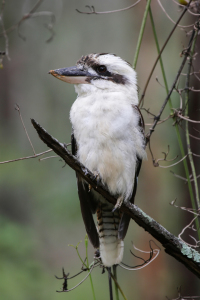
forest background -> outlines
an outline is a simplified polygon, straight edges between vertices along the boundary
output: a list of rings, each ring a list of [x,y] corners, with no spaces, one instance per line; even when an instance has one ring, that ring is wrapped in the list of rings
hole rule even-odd
[[[91,53],[108,52],[117,54],[132,64],[145,7],[147,1],[142,1],[132,9],[111,14],[89,15],[79,13],[75,10],[88,11],[85,5],[93,5],[97,11],[108,11],[130,6],[132,1],[125,0],[93,1],[87,2],[76,0],[41,1],[37,11],[42,13],[21,23],[5,37],[2,24],[7,29],[16,24],[38,1],[20,0],[15,2],[7,0],[1,11],[0,52],[6,50],[8,56],[2,56],[0,75],[0,161],[32,155],[32,150],[15,107],[18,103],[27,130],[37,153],[47,150],[46,146],[41,142],[29,119],[34,118],[58,140],[66,143],[70,143],[71,127],[69,120],[69,110],[76,97],[73,86],[56,80],[48,74],[49,70],[73,65],[83,55]],[[91,298],[91,289],[89,280],[69,294],[59,294],[55,291],[61,289],[62,283],[55,279],[54,275],[62,276],[62,267],[71,274],[78,273],[81,263],[74,248],[68,245],[84,241],[79,246],[80,252],[84,258],[85,252],[84,242],[85,232],[78,201],[75,173],[58,158],[47,159],[39,162],[37,158],[0,165],[0,223],[1,227],[0,242],[0,292],[2,299],[16,300],[35,299],[68,299]],[[137,205],[176,236],[191,219],[191,215],[169,204],[177,198],[177,205],[191,207],[186,182],[174,176],[171,171],[184,177],[184,171],[181,163],[174,167],[165,169],[153,166],[151,155],[147,148],[148,160],[143,163],[140,175],[136,201]],[[129,300],[134,293],[135,299],[154,299],[175,298],[177,294],[177,287],[182,286],[182,292],[186,295],[198,295],[200,291],[195,276],[173,258],[161,251],[157,259],[144,269],[129,273],[121,268],[118,275],[120,283]],[[181,158],[173,120],[170,119],[156,128],[151,140],[151,146],[155,158],[161,158],[170,148],[169,159],[176,157]],[[169,42],[162,56],[169,86],[172,84],[181,62],[181,53],[188,43],[187,29],[177,28]],[[150,22],[148,17],[136,69],[140,96],[157,55],[157,52]],[[166,95],[159,64],[157,65],[145,96],[144,107],[154,114],[158,112]],[[140,249],[149,250],[150,235],[132,221],[125,242],[125,252],[124,261],[132,266],[138,263],[130,253],[132,242]],[[152,1],[151,5],[160,46],[164,43],[173,25],[156,1]],[[106,299],[107,291],[107,276],[101,274],[102,269],[97,269],[92,272],[96,294],[101,299]],[[161,1],[171,18],[176,21],[180,15],[180,8],[172,1]],[[199,104],[195,102],[190,106],[191,118],[198,120]],[[143,110],[147,132],[153,121],[152,116]],[[185,25],[194,23],[194,16],[186,14],[182,22]],[[173,92],[173,107],[179,106],[180,96]],[[192,146],[198,154],[199,145],[197,140],[192,140]],[[89,258],[92,262],[94,249],[89,246]],[[165,109],[162,120],[169,115],[170,109]],[[75,285],[79,279],[75,279],[70,285]],[[170,164],[162,161],[161,165],[166,166]],[[198,175],[198,162],[195,169]]]

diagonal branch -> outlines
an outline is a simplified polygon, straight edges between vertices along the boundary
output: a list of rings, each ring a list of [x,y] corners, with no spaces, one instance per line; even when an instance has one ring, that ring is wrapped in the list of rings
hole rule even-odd
[[[138,207],[130,203],[122,204],[121,210],[131,216],[131,217],[136,223],[147,231],[164,246],[165,252],[172,256],[177,260],[183,264],[193,273],[200,278],[200,254],[195,250],[187,245],[168,231],[161,225],[145,213]],[[70,167],[80,174],[82,178],[88,182],[94,189],[104,197],[111,203],[115,205],[116,203],[116,198],[110,194],[100,182],[97,182],[97,178],[83,165],[66,149],[64,145],[54,138],[33,119],[32,118],[32,123],[42,141],[64,160]]]

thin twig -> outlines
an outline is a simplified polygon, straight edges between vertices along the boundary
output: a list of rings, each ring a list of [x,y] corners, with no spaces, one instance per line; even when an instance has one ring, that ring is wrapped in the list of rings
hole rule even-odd
[[[158,125],[162,124],[167,121],[171,118],[172,118],[172,115],[170,115],[164,119],[159,121],[157,124]],[[145,126],[151,126],[154,124],[150,123],[145,123]]]
[[[11,32],[16,29],[19,25],[25,18],[24,15],[16,24],[11,26],[11,27],[6,30],[6,34],[7,33]],[[40,6],[43,1],[44,0],[38,0],[36,4],[34,6],[30,11],[30,12],[25,15],[30,15],[32,13]],[[0,33],[0,35],[1,37],[2,33]]]
[[[117,290],[119,290],[121,294],[124,299],[124,300],[128,300],[127,299],[119,284],[116,279],[114,275],[111,273],[111,276],[114,281],[117,288]],[[118,266],[116,265],[114,265],[113,268]],[[116,298],[116,300],[117,300],[120,298],[117,299],[117,295]]]
[[[57,158],[59,156],[51,156],[47,157],[39,159],[39,161],[41,161],[53,158]]]
[[[30,18],[45,16],[50,16],[51,18],[51,22],[49,24],[45,24],[45,27],[50,31],[51,35],[46,41],[47,43],[51,41],[52,40],[55,33],[53,30],[53,24],[55,21],[55,16],[52,12],[46,11],[39,11],[41,12],[29,13],[25,14],[23,18],[22,18],[18,24],[18,33],[19,37],[26,41],[26,37],[25,37],[20,33],[19,29],[22,23],[26,20]]]
[[[188,155],[191,168],[194,181],[194,185],[195,197],[194,201],[192,201],[192,205],[194,209],[196,209],[200,207],[200,202],[199,195],[198,184],[196,176],[196,172],[194,163],[193,158],[193,156],[191,152],[191,147],[189,133],[189,126],[188,122],[195,122],[195,121],[188,119],[186,123],[186,138],[188,151]],[[188,89],[189,85],[191,68],[192,64],[193,56],[194,51],[198,33],[198,31],[196,31],[192,45],[191,49],[191,53],[190,58],[188,64],[188,74],[186,78],[186,97],[185,102],[186,100],[185,112],[186,116],[188,115],[189,103],[188,105],[189,97],[189,91]],[[199,223],[197,219],[195,219],[196,227],[198,229],[199,229]],[[198,230],[198,234],[199,240],[200,238],[200,233]],[[200,122],[196,121],[196,123],[200,123]]]
[[[177,162],[171,165],[167,166],[163,166],[159,165],[160,168],[169,168],[174,166],[178,164],[185,159],[188,155],[189,154],[186,155],[181,159]]]
[[[23,37],[19,31],[19,28],[24,21],[30,18],[40,16],[46,16],[46,15],[51,17],[51,22],[44,26],[50,31],[51,35],[50,38],[45,42],[47,42],[51,41],[55,33],[54,33],[53,29],[53,25],[55,21],[55,15],[51,12],[47,11],[35,12],[39,7],[43,1],[44,0],[38,0],[34,6],[28,13],[24,14],[22,18],[15,24],[11,26],[11,27],[0,33],[0,38],[2,35],[3,37],[5,33],[7,34],[17,29],[18,31],[19,36],[24,40],[26,39],[24,36]]]
[[[194,209],[192,208],[184,207],[176,205],[175,204],[177,199],[173,200],[170,204],[171,205],[175,207],[175,208],[179,208],[180,209],[188,212],[191,213],[196,216],[199,216],[199,210]]]
[[[182,62],[175,79],[169,92],[161,108],[159,113],[156,117],[153,125],[152,128],[151,127],[148,134],[146,137],[146,143],[148,143],[151,135],[153,132],[158,122],[159,121],[162,114],[167,103],[170,98],[171,95],[178,80],[189,55],[190,50],[191,48],[192,42],[194,38],[195,34],[195,30],[193,30],[188,46],[185,50],[184,53],[184,57]],[[191,0],[190,1],[191,3]],[[162,53],[162,50],[161,51]]]
[[[91,273],[93,271],[95,263],[94,265],[94,262],[90,270],[90,271],[85,278],[81,281],[75,286],[73,288],[61,291],[56,291],[59,293],[65,292],[69,292],[73,290],[82,284],[88,277]]]
[[[172,20],[173,19],[169,16],[164,8],[161,3],[160,0],[157,0],[158,3],[161,8],[169,20],[174,24],[176,24],[176,22]],[[178,27],[185,28],[191,27],[194,25],[192,24],[190,25],[184,25],[186,26],[182,25],[177,25]]]
[[[158,246],[159,249],[152,249],[151,244],[151,242],[154,242],[152,241],[149,242],[151,250],[152,251],[145,251],[138,248],[136,248],[133,244],[134,249],[135,249],[143,253],[150,254],[150,255],[149,259],[145,260],[139,257],[137,257],[141,259],[145,262],[140,265],[138,265],[134,267],[130,267],[123,263],[118,264],[121,265],[119,266],[127,270],[132,271],[136,271],[141,269],[147,266],[155,260],[159,254],[161,250]],[[154,253],[155,255],[153,258]],[[131,253],[133,254],[132,251]]]
[[[90,269],[88,257],[88,236],[86,233],[85,240],[86,254],[86,259],[88,271]],[[96,299],[94,288],[93,282],[91,274],[90,275],[90,282],[93,296],[93,300],[97,300]]]
[[[181,232],[178,236],[178,237],[181,241],[185,243],[189,246],[195,248],[199,248],[199,245],[200,241],[195,244],[197,245],[192,244],[194,245],[192,245],[184,241],[181,236],[182,236],[186,229],[190,227],[191,226],[193,222],[195,222],[199,215],[195,216],[189,224],[183,228]]]
[[[34,154],[35,156],[36,154],[36,153],[32,143],[29,136],[24,123],[23,120],[20,109],[20,107],[17,103],[15,106],[15,109],[18,111],[22,124],[25,131],[26,135],[28,139]]]
[[[186,182],[188,182],[187,178],[183,177],[179,175],[177,175],[177,174],[170,170],[171,173],[176,177],[185,181]],[[191,178],[192,176],[191,174],[190,176],[190,180],[191,182],[195,180]],[[196,178],[198,179],[200,176],[199,174]]]
[[[95,8],[93,7],[95,6],[90,6],[88,5],[84,6],[90,9],[90,12],[83,12],[77,9],[75,10],[79,13],[84,14],[106,14],[118,12],[125,11],[130,9],[137,5],[141,0],[136,1],[134,4],[133,4],[128,7],[116,10],[101,12],[96,12]]]
[[[200,121],[191,120],[189,117],[185,116],[184,116],[178,112],[180,111],[176,109],[172,109],[175,111],[177,117],[181,118],[182,119],[188,121],[186,122],[196,123],[196,124],[200,123]]]
[[[199,4],[199,0],[193,0],[193,2],[191,4],[190,8],[195,9],[196,2],[197,4],[198,2],[197,6]],[[185,5],[181,4],[180,1],[178,2],[174,0],[172,0],[174,3],[180,7],[185,7]],[[188,9],[188,12],[193,15],[198,16],[200,16],[200,14],[196,14],[190,11],[192,10]]]
[[[29,159],[35,158],[45,154],[52,151],[52,149],[50,149],[48,150],[38,154],[35,154],[31,156],[19,158],[11,160],[0,162],[0,164],[4,164],[18,161]]]
[[[172,35],[180,21],[183,17],[187,10],[192,0],[190,0],[188,4],[184,9],[182,13],[176,23],[169,35],[160,51],[160,52],[153,66],[149,76],[145,85],[145,87],[141,96],[141,98],[139,102],[139,105],[140,107],[143,102],[144,96],[145,96],[148,85],[153,73],[158,62],[161,56],[161,55],[165,48]],[[178,77],[176,81],[177,83],[177,81],[179,77]],[[182,72],[182,69],[181,70]],[[171,93],[170,94],[171,96]]]

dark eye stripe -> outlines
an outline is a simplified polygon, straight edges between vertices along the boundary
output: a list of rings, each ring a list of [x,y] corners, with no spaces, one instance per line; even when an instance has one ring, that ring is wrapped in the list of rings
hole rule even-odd
[[[127,83],[127,79],[122,75],[117,74],[113,74],[107,71],[106,73],[109,73],[109,76],[105,74],[98,76],[87,77],[86,81],[89,83],[93,80],[97,80],[102,79],[100,80],[104,79],[102,80],[112,81],[114,83],[125,85]]]

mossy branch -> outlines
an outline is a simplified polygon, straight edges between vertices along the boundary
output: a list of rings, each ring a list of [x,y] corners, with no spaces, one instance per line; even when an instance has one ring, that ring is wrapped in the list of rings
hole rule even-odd
[[[134,221],[145,230],[150,233],[153,237],[161,243],[165,250],[165,252],[172,256],[177,260],[187,267],[190,271],[200,278],[200,255],[197,251],[192,248],[188,246],[153,219],[145,213],[136,205],[129,203],[121,205],[121,210],[131,216]],[[97,178],[82,164],[67,150],[63,143],[61,143],[53,137],[34,120],[32,119],[32,123],[42,141],[58,155],[74,170],[80,174],[82,178],[88,182],[92,187],[94,189],[104,197],[111,203],[115,205],[117,199],[113,196],[109,194],[105,187],[99,182],[97,182]]]

